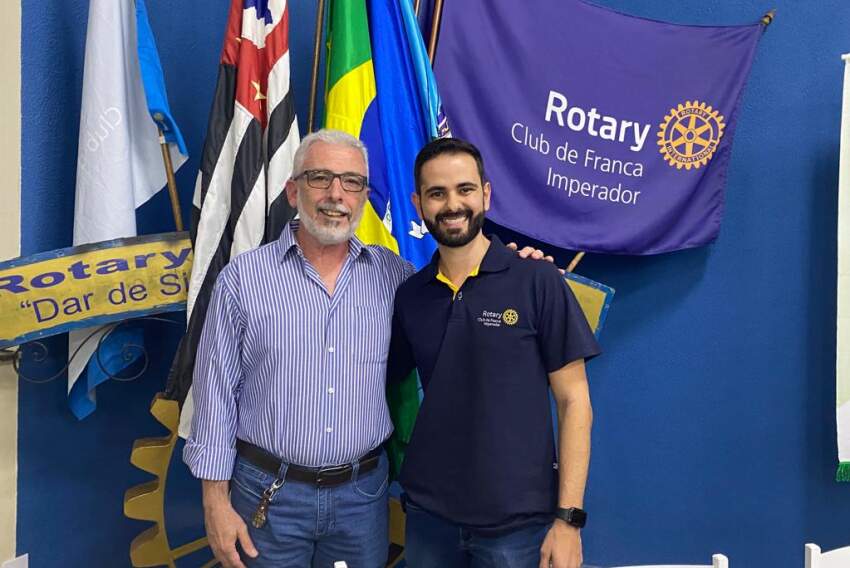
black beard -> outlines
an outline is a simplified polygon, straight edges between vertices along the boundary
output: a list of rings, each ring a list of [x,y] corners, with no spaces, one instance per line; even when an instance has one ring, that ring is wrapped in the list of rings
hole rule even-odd
[[[428,219],[423,219],[424,223],[435,240],[441,245],[455,248],[464,246],[471,242],[481,231],[484,223],[485,215],[483,211],[473,216],[470,210],[463,211],[468,219],[468,231],[457,233],[451,233],[443,229],[439,222],[445,217],[454,215],[458,212],[444,213],[438,214],[433,221]]]

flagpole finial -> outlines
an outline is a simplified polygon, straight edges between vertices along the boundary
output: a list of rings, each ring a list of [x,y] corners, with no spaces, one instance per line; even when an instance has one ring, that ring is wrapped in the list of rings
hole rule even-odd
[[[773,21],[775,17],[776,12],[775,8],[767,12],[761,19],[761,24],[766,27],[770,25]]]

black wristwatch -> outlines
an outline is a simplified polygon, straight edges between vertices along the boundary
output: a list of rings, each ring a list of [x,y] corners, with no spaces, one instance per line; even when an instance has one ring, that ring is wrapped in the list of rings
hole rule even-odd
[[[585,526],[587,519],[587,513],[583,509],[573,507],[569,508],[558,508],[556,511],[556,517],[566,522],[567,524],[577,528],[582,528]]]

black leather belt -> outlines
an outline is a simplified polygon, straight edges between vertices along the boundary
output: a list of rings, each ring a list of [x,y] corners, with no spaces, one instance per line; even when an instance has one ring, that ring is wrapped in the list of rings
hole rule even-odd
[[[314,484],[319,487],[327,487],[339,485],[348,481],[352,478],[354,468],[352,464],[317,468],[310,468],[291,464],[286,468],[285,481],[295,481]],[[275,476],[279,473],[283,461],[261,448],[246,441],[237,439],[236,444],[237,455],[263,470]],[[379,446],[358,460],[359,466],[359,473],[366,473],[376,468],[383,448]]]

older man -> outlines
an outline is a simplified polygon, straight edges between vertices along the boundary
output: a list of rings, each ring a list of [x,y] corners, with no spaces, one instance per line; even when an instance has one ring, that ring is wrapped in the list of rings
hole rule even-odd
[[[393,430],[384,396],[386,363],[394,289],[413,272],[412,266],[384,247],[366,246],[353,236],[367,198],[367,153],[361,141],[337,131],[321,131],[305,138],[294,158],[293,178],[286,185],[287,197],[300,215],[277,241],[236,257],[219,275],[201,340],[194,376],[196,411],[183,459],[202,481],[206,528],[214,554],[226,567],[261,566],[331,566],[344,559],[350,568],[384,566],[387,554],[387,459],[380,446]]]

